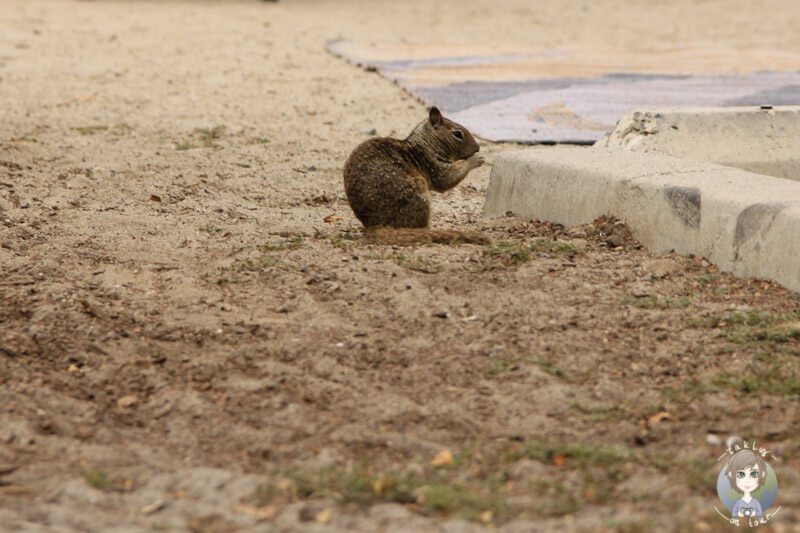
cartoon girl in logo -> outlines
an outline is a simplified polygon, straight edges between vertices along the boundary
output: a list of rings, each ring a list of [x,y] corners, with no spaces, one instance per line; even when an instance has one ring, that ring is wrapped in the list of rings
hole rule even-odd
[[[731,517],[761,517],[763,513],[761,502],[751,495],[757,491],[765,484],[767,476],[767,466],[761,456],[748,449],[743,449],[734,454],[729,461],[726,474],[732,490],[743,495],[740,499],[736,500],[731,511]]]

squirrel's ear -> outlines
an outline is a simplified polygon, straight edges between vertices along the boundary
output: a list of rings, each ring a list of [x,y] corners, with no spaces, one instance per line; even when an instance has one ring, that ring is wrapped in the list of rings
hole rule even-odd
[[[432,126],[436,126],[442,122],[442,116],[440,110],[436,106],[432,106],[429,111],[429,121]]]

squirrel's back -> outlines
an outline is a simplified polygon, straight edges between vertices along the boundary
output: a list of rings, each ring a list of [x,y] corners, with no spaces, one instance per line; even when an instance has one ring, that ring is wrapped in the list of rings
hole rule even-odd
[[[344,177],[345,191],[350,205],[359,220],[367,227],[383,226],[402,227],[426,227],[430,208],[427,181],[420,170],[420,166],[405,141],[391,138],[375,138],[364,142],[356,148],[348,158],[344,167]]]

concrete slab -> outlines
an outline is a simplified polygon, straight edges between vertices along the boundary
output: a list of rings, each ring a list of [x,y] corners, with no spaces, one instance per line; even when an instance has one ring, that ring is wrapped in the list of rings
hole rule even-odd
[[[658,252],[670,251],[706,257],[720,268],[740,276],[752,276],[774,280],[795,291],[800,291],[800,182],[751,173],[741,169],[651,153],[639,153],[617,148],[589,147],[556,147],[552,149],[533,149],[501,154],[494,162],[484,212],[485,217],[499,216],[509,211],[523,218],[545,220],[566,224],[588,223],[605,214],[615,215],[626,222],[634,235],[648,249]]]
[[[800,106],[783,106],[766,109],[755,107],[736,107],[692,109],[666,109],[647,111],[633,111],[624,115],[613,131],[597,142],[596,146],[617,147],[648,153],[659,153],[741,168],[752,172],[800,181]],[[763,98],[769,103],[769,94]]]

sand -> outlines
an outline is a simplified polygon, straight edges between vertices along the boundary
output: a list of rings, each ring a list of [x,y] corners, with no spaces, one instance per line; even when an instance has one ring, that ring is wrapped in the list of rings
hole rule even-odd
[[[493,155],[517,147],[483,143],[490,162],[434,203],[434,227],[485,231],[497,244],[493,247],[428,245],[396,247],[366,243],[342,193],[341,167],[349,151],[372,134],[403,136],[426,114],[423,106],[377,74],[362,71],[325,52],[328,40],[564,47],[610,46],[640,51],[703,42],[800,50],[800,10],[793,1],[677,1],[531,2],[443,1],[118,2],[5,0],[0,6],[0,491],[0,529],[30,531],[432,531],[652,528],[716,529],[725,526],[714,510],[720,439],[738,435],[778,451],[772,464],[781,482],[776,530],[794,529],[798,520],[798,378],[797,295],[763,281],[734,279],[700,258],[648,254],[611,221],[567,229],[509,217],[483,222],[481,212]]]

